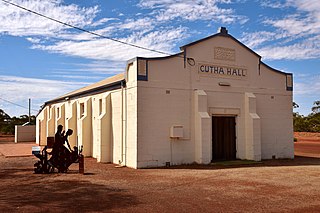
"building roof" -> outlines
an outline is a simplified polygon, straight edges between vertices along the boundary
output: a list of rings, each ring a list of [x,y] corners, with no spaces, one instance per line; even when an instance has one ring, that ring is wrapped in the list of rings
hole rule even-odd
[[[124,73],[122,73],[117,75],[110,77],[98,82],[79,89],[66,94],[46,102],[43,107],[49,104],[56,103],[75,98],[88,96],[89,95],[100,93],[104,91],[109,91],[115,89],[121,88],[122,85],[125,84],[125,77]],[[228,31],[225,27],[221,27],[219,32],[215,34],[199,40],[190,43],[180,47],[181,52],[169,56],[161,57],[150,57],[152,58],[144,57],[137,57],[133,59],[128,61],[129,64],[132,60],[143,59],[160,60],[175,57],[183,57],[179,55],[182,55],[186,48],[215,37],[220,36],[226,37],[230,38],[260,58],[260,62],[267,67],[274,71],[284,74],[288,74],[275,69],[262,62],[261,61],[261,56],[255,52],[228,33]]]
[[[203,41],[219,36],[222,36],[230,38],[248,50],[254,54],[261,59],[261,56],[248,47],[228,33],[228,31],[225,27],[221,27],[220,30],[220,32],[210,36],[206,37],[202,39],[198,40],[195,41],[180,47],[180,50],[183,50],[190,46],[192,46]]]
[[[271,67],[265,63],[261,61],[260,63],[266,67],[270,70],[281,74],[288,75],[292,75],[292,73],[289,73],[281,71],[277,69]]]
[[[94,94],[98,93],[102,91],[115,89],[121,87],[121,83],[125,80],[124,73],[123,73],[116,75],[105,79],[96,83],[92,84],[89,85],[79,89],[63,95],[54,99],[45,102],[45,105],[53,103],[55,103],[77,97],[86,96],[90,94]]]

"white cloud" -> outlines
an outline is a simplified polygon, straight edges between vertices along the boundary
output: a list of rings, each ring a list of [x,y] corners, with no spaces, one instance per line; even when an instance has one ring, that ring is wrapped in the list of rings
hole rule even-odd
[[[97,39],[91,40],[78,42],[74,41],[62,41],[52,45],[34,45],[33,48],[35,48],[57,53],[73,56],[78,56],[86,58],[101,60],[110,60],[119,61],[128,60],[137,56],[160,56],[161,54],[118,43],[107,39]],[[180,27],[175,29],[171,29],[146,33],[140,32],[135,32],[125,38],[119,39],[124,42],[156,50],[160,50],[166,52],[171,53],[175,42],[179,40],[185,36],[185,28]]]
[[[26,38],[29,42],[34,43],[36,44],[41,43],[41,39],[34,37],[30,37]]]
[[[151,0],[140,0],[139,6],[143,8],[153,9],[152,13],[156,18],[156,20],[161,22],[173,20],[179,18],[185,20],[191,21],[200,20],[214,21],[222,23],[233,23],[237,21],[241,23],[245,23],[248,19],[244,16],[236,15],[234,9],[226,9],[219,7],[219,4],[228,4],[232,2],[229,0],[199,0],[195,1],[191,0],[157,0],[159,1]]]
[[[189,4],[191,3],[196,4],[200,4],[207,3],[212,4],[223,3],[227,3],[225,4],[231,3],[231,0],[211,0],[207,1],[199,0],[195,1],[191,0],[140,0],[139,4],[138,5],[142,7],[149,8],[159,8],[166,7],[169,5],[177,4],[183,2],[185,2]]]
[[[74,82],[50,80],[33,78],[29,78],[13,76],[0,75],[0,91],[1,97],[13,97],[19,101],[24,99],[29,96],[32,97],[44,98],[49,97],[54,97],[63,93],[82,86],[88,84],[84,82]]]
[[[315,94],[320,94],[320,82],[318,78],[317,81],[313,80],[310,79],[310,81],[306,83],[302,83],[298,82],[294,84],[295,88],[295,96],[299,96],[301,95],[303,96],[308,95],[313,96]],[[312,87],[309,86],[312,85]]]
[[[117,24],[117,28],[120,29],[139,30],[151,30],[155,28],[155,22],[152,18],[148,17],[143,17],[145,18],[135,19],[126,19],[124,23],[119,25],[120,24]]]
[[[297,110],[300,114],[307,115],[312,112],[311,111],[311,110],[313,102],[319,100],[319,95],[317,96],[316,94],[320,94],[320,74],[317,74],[313,75],[309,73],[305,72],[303,73],[294,74],[294,100],[297,104],[298,102],[299,107]],[[320,70],[319,70],[314,73],[320,73]]]
[[[305,59],[315,59],[320,57],[320,0],[287,0],[285,1],[275,1],[273,5],[271,1],[262,1],[262,6],[267,6],[283,10],[287,10],[283,17],[277,18],[269,18],[264,20],[263,24],[272,28],[273,31],[263,31],[251,33],[245,33],[241,40],[250,47],[255,49],[255,51],[266,59],[276,60],[279,59],[300,60]]]
[[[37,110],[44,102],[56,97],[64,94],[71,91],[82,87],[88,84],[84,82],[65,81],[49,80],[33,78],[28,78],[13,76],[0,75],[0,97],[6,100],[25,106],[27,106],[28,99],[31,98],[33,103],[32,108]],[[0,100],[0,108],[4,109],[6,112],[12,116],[15,115],[27,114],[26,109],[19,107],[13,105],[2,100]],[[33,114],[35,113],[33,110]]]
[[[278,20],[267,20],[263,23],[271,25],[276,28],[281,29],[283,32],[288,34],[288,36],[300,36],[298,35],[304,36],[317,33],[320,31],[320,20],[316,20],[311,16],[303,18],[301,16],[295,15],[290,15],[292,16],[287,16],[286,18]]]
[[[317,0],[287,0],[287,5],[294,5],[299,9],[305,11],[311,12],[315,14],[313,15],[319,16],[318,12],[320,12],[320,2]]]
[[[163,25],[168,20],[172,21],[178,19],[189,21],[202,20],[213,21],[213,20],[224,23],[232,23],[236,21],[243,23],[247,21],[246,17],[236,15],[234,9],[223,9],[218,4],[230,4],[231,0],[179,0],[169,1],[165,0],[153,1],[140,0],[139,6],[146,9],[151,8],[152,12],[142,17],[123,19],[109,17],[95,20],[99,10],[98,6],[90,7],[80,7],[74,4],[67,5],[61,0],[16,0],[15,3],[22,6],[58,20],[80,27],[95,27],[93,32],[110,38],[114,38],[132,44],[148,48],[165,52],[172,53],[177,42],[186,37],[186,28],[180,27],[176,29]],[[33,44],[31,48],[36,49],[73,56],[77,56],[85,58],[101,60],[115,60],[113,61],[126,60],[138,56],[159,56],[162,54],[157,54],[149,51],[136,48],[98,37],[94,35],[69,29],[68,27],[28,12],[19,9],[7,4],[0,3],[0,33],[28,37],[27,40]]]
[[[57,37],[60,42],[62,40],[67,41],[87,41],[99,38],[101,36],[94,35],[94,34],[98,34],[106,37],[110,37],[111,38],[113,33],[119,29],[115,26],[111,25],[110,26],[103,28],[95,30],[91,30],[90,32],[95,33],[93,34],[92,34],[85,32],[80,31],[72,32],[66,32],[68,31],[60,32],[57,36],[56,34],[56,39]]]
[[[51,73],[46,76],[50,77],[58,77],[62,79],[66,78],[69,79],[103,79],[120,73],[124,73],[126,65],[126,62],[120,61],[114,61],[103,60],[99,61],[95,61],[88,63],[71,63],[61,64],[73,68],[64,68],[54,69]]]
[[[90,63],[82,63],[74,64],[72,65],[77,67],[77,68],[73,70],[77,72],[87,73],[89,72],[93,74],[112,75],[113,75],[125,72],[126,62],[122,61],[114,61],[104,60],[100,60],[98,61],[94,61]]]
[[[55,74],[47,75],[49,77],[54,77],[66,80],[66,79],[81,80],[90,80],[88,79],[96,81],[103,78],[101,76],[97,76],[89,75],[91,76],[83,75],[71,75],[67,72],[56,72]]]
[[[70,28],[34,14],[5,3],[1,1],[0,4],[0,34],[3,33],[16,36],[33,36],[37,35],[46,36],[55,36],[57,33]],[[52,18],[80,27],[82,27],[93,24],[93,20],[99,11],[98,6],[88,8],[80,7],[74,4],[66,5],[65,6],[61,0],[17,0],[13,3],[45,15]],[[103,22],[103,20],[101,20],[96,23]]]
[[[264,7],[274,8],[277,9],[286,8],[288,6],[285,2],[281,1],[269,0],[262,0],[261,2],[261,6]]]
[[[311,111],[312,106],[313,102],[319,100],[319,96],[315,96],[315,94],[320,94],[320,76],[314,76],[309,78],[305,78],[301,81],[299,78],[299,82],[294,83],[294,98],[295,102],[299,104],[299,106],[300,106],[298,110],[302,114],[307,115],[312,112]]]
[[[265,42],[275,38],[276,35],[278,35],[274,32],[260,31],[261,32],[248,33],[244,33],[240,41],[246,45],[251,48],[255,48],[255,47],[259,46]]]
[[[103,18],[91,24],[91,26],[96,27],[104,24],[110,21],[115,21],[120,19],[114,18]]]
[[[269,46],[259,49],[255,51],[265,59],[274,60],[289,59],[293,60],[312,59],[319,58],[320,56],[320,38],[309,38],[311,39],[304,40],[298,43],[292,44],[293,45],[281,46]]]

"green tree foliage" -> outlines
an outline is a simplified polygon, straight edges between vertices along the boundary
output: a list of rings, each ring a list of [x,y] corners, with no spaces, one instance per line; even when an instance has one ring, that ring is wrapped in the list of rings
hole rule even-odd
[[[293,112],[293,121],[294,131],[297,132],[320,132],[320,101],[316,101],[315,100],[314,105],[311,110],[312,110],[312,113],[307,116],[300,115],[299,113],[295,112]],[[300,106],[294,102],[293,101],[293,106],[294,108],[298,108]]]
[[[5,110],[0,109],[0,132],[4,131],[6,127],[10,124],[11,120],[10,116],[3,111]]]
[[[12,117],[12,118],[1,109],[0,110],[0,133],[3,134],[14,134],[15,130],[15,125],[21,125],[27,123],[29,120],[29,116],[27,115],[22,115],[18,117]],[[31,125],[35,125],[36,118],[34,117],[36,116],[31,116],[30,123]]]

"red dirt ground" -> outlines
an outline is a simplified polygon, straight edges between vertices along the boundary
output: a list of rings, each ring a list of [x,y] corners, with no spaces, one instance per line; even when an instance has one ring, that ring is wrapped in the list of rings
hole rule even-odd
[[[128,168],[116,168],[114,164],[97,163],[95,159],[85,158],[85,175],[78,174],[78,164],[73,164],[67,174],[33,174],[33,163],[37,161],[34,156],[26,157],[6,157],[0,154],[0,212],[320,212],[320,158],[297,157],[293,160],[268,160],[258,164],[236,165],[231,166],[221,165],[190,165],[165,168],[136,170]],[[6,146],[15,145],[15,149],[19,150],[20,144],[10,143],[2,144]],[[0,145],[0,153],[4,152],[2,147]]]
[[[6,158],[0,155],[0,186],[1,190],[0,197],[0,212],[319,212],[320,206],[320,183],[319,179],[320,173],[320,159],[298,157],[294,160],[265,161],[261,164],[234,167],[224,166],[217,167],[213,165],[203,166],[191,166],[175,167],[164,169],[152,169],[136,170],[128,168],[115,168],[115,165],[98,163],[92,158],[85,158],[85,175],[77,174],[77,165],[73,165],[67,174],[33,174],[34,157],[24,157]]]
[[[32,146],[36,146],[38,145],[34,142],[14,143],[14,136],[12,135],[0,135],[0,155],[3,155],[7,157],[15,157],[20,156],[18,157],[28,156],[32,156],[31,152]]]
[[[315,157],[320,158],[320,133],[299,132],[298,132],[295,132],[294,135],[296,139],[297,137],[297,142],[294,143],[295,153],[296,156],[298,156]]]
[[[0,143],[14,142],[14,135],[4,135],[0,134]]]

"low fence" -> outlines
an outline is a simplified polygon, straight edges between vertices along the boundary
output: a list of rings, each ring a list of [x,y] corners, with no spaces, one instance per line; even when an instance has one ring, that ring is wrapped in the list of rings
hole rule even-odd
[[[27,126],[16,125],[15,128],[15,143],[20,142],[35,142],[36,140],[36,127],[35,125],[31,125]]]

